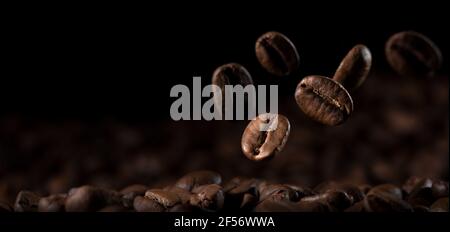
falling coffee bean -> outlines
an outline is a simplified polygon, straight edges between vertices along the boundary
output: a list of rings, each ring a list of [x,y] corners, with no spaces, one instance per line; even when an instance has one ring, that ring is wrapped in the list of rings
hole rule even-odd
[[[357,89],[365,80],[370,70],[372,62],[372,58],[370,50],[364,45],[358,44],[351,49],[341,62],[334,75],[333,80],[340,83],[348,90],[352,91]]]
[[[441,52],[437,46],[427,37],[415,31],[404,31],[392,35],[386,43],[385,50],[387,60],[391,66],[398,74],[406,76],[432,76],[440,67],[442,63],[442,57]]]
[[[338,83],[326,77],[314,75],[305,77],[298,85],[295,94],[295,98],[297,103],[304,113],[311,118],[323,124],[333,126],[341,124],[346,121],[353,111],[353,102],[351,97],[345,88]]]
[[[38,205],[38,211],[41,212],[63,212],[65,209],[65,200],[67,196],[66,194],[55,194],[57,195],[53,195],[46,197],[40,199]]]
[[[39,201],[41,197],[35,193],[28,191],[22,191],[18,193],[14,206],[14,211],[17,212],[35,212],[39,209],[38,208]]]
[[[181,178],[176,182],[175,187],[181,188],[190,191],[195,187],[202,185],[214,184],[218,184],[220,185],[222,181],[221,175],[215,172],[211,171],[196,171],[187,174]]]
[[[241,147],[244,154],[248,159],[255,161],[260,161],[269,158],[271,158],[276,154],[282,150],[288,138],[290,131],[290,125],[289,121],[285,116],[278,114],[261,114],[250,122],[243,133],[241,141]]]
[[[258,60],[264,69],[265,69],[270,73],[277,76],[281,76],[288,75],[295,71],[299,64],[299,56],[296,48],[292,42],[284,35],[278,32],[268,32],[259,37],[255,45],[256,55]]]

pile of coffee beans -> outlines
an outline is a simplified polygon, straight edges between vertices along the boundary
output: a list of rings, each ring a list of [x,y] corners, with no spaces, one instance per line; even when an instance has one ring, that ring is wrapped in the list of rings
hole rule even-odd
[[[0,204],[0,211],[33,212],[85,212],[89,211],[110,212],[208,212],[233,211],[268,212],[448,212],[449,205],[448,201],[449,189],[448,182],[426,178],[411,177],[403,186],[384,184],[373,186],[347,183],[327,182],[320,184],[313,189],[301,186],[286,184],[278,184],[255,178],[236,177],[226,182],[222,182],[222,176],[215,172],[202,170],[189,173],[179,179],[174,183],[163,188],[153,188],[143,185],[131,185],[119,191],[89,186],[83,186],[71,189],[67,194],[60,194],[41,197],[35,193],[22,190],[18,195],[13,207],[6,204]]]

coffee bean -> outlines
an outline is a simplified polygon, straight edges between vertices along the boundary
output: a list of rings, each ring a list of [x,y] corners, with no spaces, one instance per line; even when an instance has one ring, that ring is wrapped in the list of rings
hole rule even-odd
[[[315,192],[312,190],[308,188],[304,187],[302,187],[294,185],[286,185],[290,188],[295,191],[298,199],[300,199],[304,197],[313,195]]]
[[[402,193],[400,189],[392,185],[386,184],[377,186],[370,190],[364,200],[364,207],[367,212],[412,212],[413,210],[412,208],[406,201],[402,200]]]
[[[168,188],[163,189],[169,191],[177,195],[180,200],[181,204],[188,204],[192,195],[193,195],[192,193],[185,189],[180,188],[173,186],[172,186]]]
[[[417,32],[411,31],[405,31],[394,34],[390,37],[386,44],[385,51],[387,60],[391,66],[398,74],[406,76],[433,76],[442,64],[442,57],[441,52],[437,46],[427,37]]]
[[[157,202],[155,200],[140,196],[137,196],[134,200],[133,206],[136,211],[139,212],[163,212],[166,210],[164,206],[163,206]]]
[[[210,171],[196,171],[188,174],[179,179],[176,183],[175,186],[190,191],[195,187],[202,185],[215,184],[221,184],[222,180],[221,176],[218,173]]]
[[[433,184],[431,179],[425,178],[424,178],[416,184],[416,185],[410,193],[407,198],[408,203],[409,203],[414,206],[420,205],[425,206],[429,206],[434,202],[435,198],[433,197],[432,188],[431,188]]]
[[[147,191],[146,190],[145,197],[154,201],[158,203],[162,206],[166,208],[170,208],[177,204],[181,203],[181,201],[177,194],[176,194],[172,192],[159,189],[152,189]]]
[[[258,212],[293,212],[297,211],[298,206],[293,202],[275,199],[271,197],[269,197],[263,201],[258,203],[254,209],[253,211]]]
[[[376,194],[389,195],[396,199],[403,199],[403,195],[402,190],[398,187],[394,185],[390,184],[383,184],[373,187],[367,194],[367,195]]]
[[[341,124],[346,121],[353,111],[353,102],[351,97],[345,88],[338,83],[326,77],[315,75],[317,76],[306,76],[298,85],[295,94],[296,102],[305,114],[314,120],[326,125],[334,126]]]
[[[449,212],[449,202],[448,197],[444,197],[439,199],[430,206],[430,211],[433,212]]]
[[[449,187],[448,182],[443,181],[439,180],[434,180],[433,182],[432,189],[432,193],[434,198],[436,199],[446,197],[450,196],[449,195]]]
[[[333,80],[340,83],[348,90],[353,91],[357,89],[365,80],[369,73],[371,67],[372,59],[371,53],[369,49],[364,45],[358,44],[351,49],[341,62],[334,75]]]
[[[353,203],[352,197],[343,191],[337,190],[328,190],[327,192],[315,195],[302,198],[300,201],[305,202],[321,202],[326,204],[330,207],[330,211],[341,211],[351,206]]]
[[[0,213],[5,212],[12,212],[13,210],[13,208],[8,204],[0,201]]]
[[[28,191],[20,191],[17,196],[14,206],[14,211],[17,212],[35,212],[39,209],[38,208],[39,201],[41,197],[35,193]]]
[[[284,35],[280,33],[276,32],[268,32],[259,37],[255,47],[257,59],[265,70],[274,75],[279,76],[289,75],[296,70],[299,64],[299,56],[296,48],[292,42]]]
[[[247,208],[254,206],[258,201],[259,195],[257,188],[259,180],[253,178],[251,179],[240,177],[235,177],[226,183],[223,190],[225,194],[224,208],[228,209]]]
[[[224,204],[224,196],[223,192],[222,187],[216,184],[211,184],[213,185],[207,185],[196,187],[193,191],[194,195],[191,196],[190,203],[192,205],[207,211],[217,211],[222,209]]]
[[[232,85],[230,86],[240,85],[244,87],[248,85],[253,85],[253,81],[251,76],[249,72],[242,65],[235,63],[231,63],[220,66],[216,69],[213,74],[212,80],[212,84],[218,86],[221,91],[221,98],[217,98],[218,94],[214,89],[214,98],[216,106],[221,106],[222,112],[224,112],[225,106],[225,85]]]
[[[122,194],[111,190],[89,186],[88,185],[75,188],[71,189],[66,199],[65,206],[65,210],[68,212],[93,211],[99,210],[107,205],[122,204],[123,201]]]
[[[125,207],[129,207],[127,208],[133,207],[134,198],[137,196],[144,196],[146,191],[148,190],[148,187],[144,185],[140,185],[136,184],[137,185],[132,185],[128,186],[120,191],[121,194],[123,194],[123,199],[124,199],[123,203]]]
[[[403,185],[402,188],[407,194],[409,194],[414,190],[412,189],[416,188],[417,184],[423,180],[424,179],[416,176],[413,176],[409,178],[408,179]]]
[[[274,184],[266,186],[261,190],[260,195],[260,201],[263,201],[268,198],[271,197],[275,200],[279,200],[280,201],[284,200],[291,201],[299,201],[299,197],[298,192],[286,185],[278,184]]]
[[[250,122],[242,135],[241,144],[242,151],[247,158],[254,161],[260,161],[269,158],[271,158],[282,150],[288,138],[290,131],[290,124],[288,119],[284,116],[280,114],[261,114]]]
[[[344,183],[339,183],[332,181],[328,181],[330,182],[326,182],[322,183],[314,188],[314,191],[320,193],[325,193],[331,191],[342,191],[346,193],[350,198],[351,202],[355,203],[361,201],[364,197],[364,192],[357,186],[352,184]]]
[[[41,212],[63,212],[65,209],[65,200],[67,196],[66,194],[55,194],[57,195],[53,195],[46,197],[44,197],[39,200],[38,207],[38,211]]]

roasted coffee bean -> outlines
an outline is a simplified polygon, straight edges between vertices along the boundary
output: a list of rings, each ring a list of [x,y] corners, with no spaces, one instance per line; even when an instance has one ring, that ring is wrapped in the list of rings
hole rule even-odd
[[[413,210],[411,206],[406,202],[400,198],[400,199],[394,194],[387,192],[381,192],[374,191],[376,192],[369,192],[367,196],[365,197],[364,202],[364,207],[367,212],[412,212]]]
[[[314,195],[305,197],[300,200],[302,202],[321,202],[326,204],[330,206],[330,211],[341,211],[351,206],[353,203],[352,197],[343,191],[337,190],[329,190],[324,193]]]
[[[332,181],[328,181],[330,182],[325,182],[320,184],[314,188],[314,191],[320,193],[324,193],[330,191],[342,191],[346,193],[351,199],[351,201],[355,203],[361,201],[364,197],[364,192],[357,186],[352,184],[344,183],[339,183]]]
[[[449,187],[448,182],[438,180],[434,180],[433,182],[432,189],[432,193],[434,198],[437,199],[450,196],[449,195]]]
[[[382,184],[374,187],[367,193],[367,195],[376,194],[390,195],[391,196],[396,199],[403,199],[403,195],[402,190],[398,187],[394,185],[390,184]]]
[[[121,194],[123,194],[123,199],[124,199],[123,203],[125,207],[133,207],[134,198],[137,196],[144,196],[146,191],[149,189],[147,186],[143,185],[135,184],[136,185],[132,185],[128,186],[120,191]]]
[[[41,197],[35,193],[28,191],[20,191],[17,196],[14,206],[14,211],[17,212],[35,212],[39,209],[38,208],[39,201]]]
[[[8,204],[0,201],[0,213],[5,212],[12,212],[13,210],[13,208]]]
[[[55,194],[57,195],[53,195],[46,197],[44,197],[39,200],[38,207],[38,211],[41,212],[63,212],[65,209],[65,200],[67,196],[66,194]]]
[[[444,197],[439,199],[430,206],[430,211],[433,212],[449,212],[449,202],[448,197]]]
[[[371,66],[372,62],[372,58],[370,50],[364,45],[358,44],[351,49],[341,62],[334,75],[333,80],[342,84],[348,91],[353,91],[360,87],[365,80],[369,73]]]
[[[224,196],[223,192],[222,187],[216,184],[211,184],[213,185],[207,185],[196,187],[193,191],[194,195],[191,196],[190,203],[192,205],[207,211],[217,211],[222,209],[224,204]]]
[[[299,197],[298,192],[286,185],[279,184],[276,184],[272,185],[268,185],[261,189],[260,196],[260,201],[263,201],[268,198],[271,197],[275,200],[280,200],[280,201],[284,200],[291,201],[298,201]]]
[[[313,195],[315,192],[312,190],[308,188],[304,187],[302,187],[294,185],[286,185],[290,188],[295,191],[298,199],[300,199],[304,197]]]
[[[180,200],[181,204],[185,204],[189,203],[190,199],[193,194],[187,190],[185,189],[180,188],[172,186],[169,187],[164,189],[165,190],[169,191],[177,195]]]
[[[133,205],[135,210],[138,212],[163,212],[167,209],[166,208],[157,202],[155,200],[140,196],[136,196],[138,197],[135,197]]]
[[[274,75],[279,76],[289,75],[296,70],[299,64],[299,56],[296,48],[292,42],[284,35],[280,33],[276,32],[268,32],[259,37],[255,47],[257,59],[265,70]]]
[[[159,189],[152,189],[147,191],[146,190],[145,197],[147,198],[153,200],[161,205],[166,208],[170,208],[177,204],[181,203],[181,200],[178,196],[178,195],[172,192]]]
[[[222,180],[221,176],[218,173],[210,171],[196,171],[188,174],[179,179],[176,183],[175,186],[190,191],[195,187],[202,185],[215,184],[221,184]]]
[[[435,198],[433,197],[432,188],[433,183],[431,179],[425,178],[417,183],[416,185],[410,193],[407,198],[408,203],[409,203],[414,206],[420,205],[425,206],[429,206],[434,202]]]
[[[239,206],[239,208],[244,209],[242,210],[247,210],[253,207],[258,203],[258,199],[257,196],[253,195],[254,194],[245,193],[242,198],[242,200]]]
[[[122,194],[115,191],[95,187],[91,186],[82,186],[70,190],[65,202],[65,210],[68,212],[93,211],[99,210],[108,205],[121,204],[123,203]]]
[[[283,149],[289,136],[290,130],[290,124],[288,119],[284,116],[280,114],[261,114],[250,122],[242,135],[241,144],[242,151],[247,158],[254,161],[259,161],[271,158]]]
[[[99,210],[98,212],[128,212],[129,210],[122,205],[109,205],[111,206],[107,206]]]
[[[347,91],[343,86],[329,78],[315,75],[316,76],[306,76],[298,85],[295,94],[296,102],[305,114],[314,120],[326,125],[334,126],[341,124],[346,121],[353,111],[353,100]]]
[[[213,74],[212,80],[212,84],[218,86],[221,90],[220,94],[214,90],[214,98],[216,106],[221,106],[222,113],[225,108],[225,86],[228,85],[234,86],[236,85],[240,85],[244,87],[248,85],[253,85],[253,81],[251,76],[249,72],[242,65],[235,63],[230,63],[221,66],[216,69]],[[221,96],[221,98],[217,98],[217,96]]]
[[[225,184],[223,189],[225,196],[224,208],[231,209],[235,209],[239,208],[243,209],[247,209],[255,205],[258,201],[259,195],[257,188],[259,180],[253,178],[251,179],[240,177],[235,177],[229,181]]]
[[[386,44],[385,51],[387,60],[391,66],[398,74],[406,76],[433,76],[442,64],[442,57],[441,52],[437,46],[427,37],[417,32],[411,31],[405,31],[394,34],[390,37]]]

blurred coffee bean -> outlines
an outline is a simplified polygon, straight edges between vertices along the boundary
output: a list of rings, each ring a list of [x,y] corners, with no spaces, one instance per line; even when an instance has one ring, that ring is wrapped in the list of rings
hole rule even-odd
[[[448,182],[439,180],[433,180],[432,190],[432,194],[435,199],[437,199],[450,196],[449,195],[449,187]]]
[[[140,196],[136,196],[138,197],[135,197],[133,205],[135,211],[136,210],[138,212],[163,212],[166,210],[164,206],[163,206],[157,202],[155,200]]]
[[[67,195],[65,194],[55,194],[57,195],[53,195],[46,197],[44,197],[39,200],[38,207],[38,211],[41,212],[63,212],[65,209],[65,202]]]
[[[278,32],[267,32],[261,36],[257,39],[255,48],[256,52],[256,56],[259,62],[265,70],[274,75],[279,76],[289,75],[296,70],[299,64],[299,56],[296,48],[292,42],[284,35]]]
[[[123,201],[122,196],[120,193],[110,190],[95,187],[91,186],[83,186],[71,189],[68,194],[65,204],[65,210],[68,212],[96,211],[108,205],[118,204],[122,204]]]
[[[371,186],[366,184],[361,184],[363,185],[359,185],[358,188],[359,190],[365,194],[367,194],[370,190],[372,188]]]
[[[166,208],[170,208],[177,204],[181,203],[181,200],[178,196],[178,195],[172,192],[159,189],[150,189],[152,190],[147,190],[144,197],[152,200],[158,203],[162,206]]]
[[[439,199],[430,206],[431,212],[449,212],[449,202],[448,197],[444,197]]]
[[[341,124],[346,121],[353,111],[353,101],[350,95],[343,86],[329,78],[322,76],[314,75],[316,76],[308,76],[302,79],[302,80],[298,85],[295,94],[295,98],[297,103],[300,108],[307,116],[316,121],[326,125],[335,126]]]
[[[313,195],[315,192],[312,190],[306,187],[302,187],[294,185],[287,185],[287,187],[288,187],[295,191],[297,196],[298,200],[304,197]]]
[[[35,212],[39,209],[38,208],[39,201],[41,197],[35,193],[28,191],[20,191],[17,196],[14,206],[14,211],[17,212]]]
[[[402,188],[407,194],[409,194],[414,190],[412,189],[416,188],[417,184],[423,180],[424,179],[416,176],[413,176],[409,178],[408,179],[403,185]]]
[[[13,210],[13,208],[8,204],[0,201],[0,213],[5,212],[12,212]]]
[[[442,64],[442,57],[441,52],[437,46],[427,37],[415,31],[404,31],[395,34],[390,37],[386,44],[385,51],[387,60],[391,66],[398,74],[406,76],[433,76]]]
[[[221,175],[215,172],[209,171],[196,171],[187,174],[181,178],[176,182],[175,186],[190,191],[195,187],[202,185],[214,184],[218,184],[220,185],[222,181]]]
[[[107,206],[99,210],[98,212],[127,212],[128,210],[128,209],[121,205],[111,205]]]
[[[241,143],[242,151],[247,158],[254,161],[259,161],[272,158],[283,149],[289,136],[290,130],[290,124],[288,119],[284,116],[280,114],[262,114],[250,121],[242,136]]]
[[[416,205],[429,206],[433,203],[435,199],[433,196],[432,190],[431,188],[433,184],[431,179],[425,178],[424,178],[416,184],[416,185],[412,190],[406,199],[411,205],[416,206]]]
[[[126,187],[119,192],[122,194],[123,194],[123,199],[124,199],[123,203],[125,207],[133,207],[134,198],[137,196],[144,196],[146,191],[150,188],[146,187],[148,186],[136,184],[135,185],[131,185]]]
[[[369,73],[371,67],[372,61],[372,56],[370,51],[365,45],[359,44],[351,49],[341,62],[334,75],[333,80],[342,84],[347,90],[352,91],[356,90],[365,80]]]
[[[216,184],[213,184],[209,185],[199,186],[193,189],[194,196],[193,194],[190,199],[190,204],[201,209],[209,211],[217,211],[222,209],[224,204],[224,196],[223,192],[222,187]]]
[[[398,199],[403,199],[403,195],[402,190],[398,187],[394,185],[390,184],[382,184],[374,187],[367,193],[367,195],[376,194],[389,195],[393,198]]]

